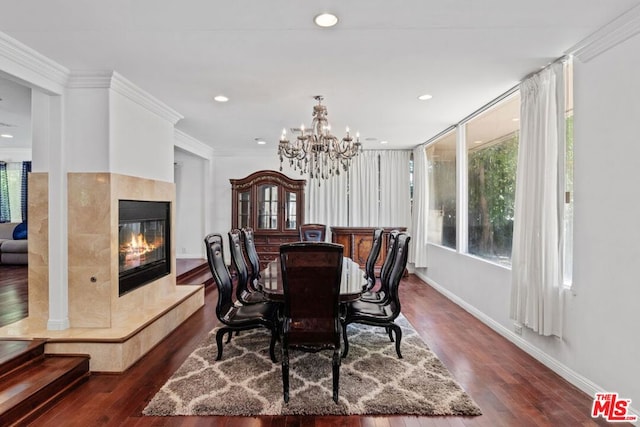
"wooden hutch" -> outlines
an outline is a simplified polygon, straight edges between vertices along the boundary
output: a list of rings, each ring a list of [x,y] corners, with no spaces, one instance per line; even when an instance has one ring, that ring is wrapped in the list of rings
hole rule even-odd
[[[261,262],[261,269],[265,268],[266,264],[279,256],[279,246],[284,243],[299,241],[298,226],[304,223],[304,191],[307,180],[298,180],[292,179],[281,173],[270,170],[261,170],[241,179],[230,179],[232,190],[232,228],[252,227],[254,231],[256,248]]]

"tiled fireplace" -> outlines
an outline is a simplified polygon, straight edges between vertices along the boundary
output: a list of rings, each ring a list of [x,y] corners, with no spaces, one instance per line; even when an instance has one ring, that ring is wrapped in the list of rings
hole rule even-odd
[[[118,231],[119,241],[118,248],[119,284],[119,296],[123,295],[160,278],[170,273],[170,253],[171,205],[168,201],[118,200]]]
[[[47,330],[49,313],[48,238],[47,173],[34,173],[30,175],[29,208],[29,318],[0,329],[0,336],[45,337],[49,339],[46,349],[46,353],[64,353],[91,354],[91,371],[120,372],[125,370],[204,304],[204,290],[202,285],[176,285],[174,236],[175,190],[173,183],[110,173],[68,173],[68,311],[70,328],[65,330]],[[135,232],[136,243],[145,239],[149,252],[143,254],[141,249],[130,250],[128,261],[121,262],[123,249],[120,201],[145,201],[144,205],[161,208],[150,213],[151,219],[131,218],[124,219],[125,227]],[[157,268],[152,277],[145,275],[126,291],[121,288],[121,276],[133,276],[144,263]]]

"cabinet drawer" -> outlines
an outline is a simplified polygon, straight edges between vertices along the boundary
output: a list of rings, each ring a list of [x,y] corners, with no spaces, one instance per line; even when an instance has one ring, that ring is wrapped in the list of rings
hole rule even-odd
[[[264,253],[274,253],[279,254],[280,246],[279,244],[272,245],[268,245],[263,244],[259,245],[256,245],[256,250],[257,250],[259,254]]]

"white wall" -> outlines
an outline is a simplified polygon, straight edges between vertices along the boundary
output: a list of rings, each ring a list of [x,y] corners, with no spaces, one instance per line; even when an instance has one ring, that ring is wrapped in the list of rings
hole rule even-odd
[[[110,90],[110,171],[114,173],[164,181],[173,182],[174,130],[174,123],[169,121],[121,94]]]
[[[110,172],[109,143],[109,91],[105,88],[71,88],[66,91],[64,98],[66,116],[69,124],[65,127],[66,161],[70,172]]]
[[[574,274],[575,292],[565,293],[564,339],[539,336],[525,329],[521,337],[514,333],[513,322],[509,318],[510,270],[448,249],[429,245],[429,268],[416,271],[442,292],[559,373],[584,391],[590,394],[600,391],[618,392],[622,398],[631,399],[636,412],[640,405],[640,341],[637,336],[640,325],[640,280],[637,266],[640,260],[640,226],[640,201],[637,186],[640,181],[640,146],[638,142],[640,109],[640,36],[635,36],[586,63],[576,62],[574,66],[575,215],[574,230]]]
[[[640,203],[638,187],[640,180],[640,144],[637,139],[640,134],[640,83],[638,77],[640,69],[640,36],[636,36],[587,62],[575,64],[575,113],[574,117],[575,147],[575,198],[574,253],[575,261],[574,278],[577,294],[572,300],[569,329],[575,337],[571,345],[575,347],[573,367],[606,389],[619,392],[622,396],[632,399],[634,408],[640,408],[640,342],[638,331],[640,324],[640,283],[638,272],[640,257],[640,228],[637,223],[640,216]]]
[[[183,150],[176,149],[174,156],[174,176],[176,187],[176,216],[175,220],[176,228],[176,258],[205,258],[203,238],[206,234],[205,225],[205,212],[202,206],[205,200],[206,182],[206,166],[207,160]]]

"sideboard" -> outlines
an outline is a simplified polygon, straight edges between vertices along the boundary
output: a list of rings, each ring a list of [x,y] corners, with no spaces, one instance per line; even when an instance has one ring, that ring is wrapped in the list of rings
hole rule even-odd
[[[372,246],[374,229],[383,228],[383,243],[381,249],[380,254],[376,263],[376,273],[378,276],[387,253],[387,245],[389,232],[393,230],[406,231],[406,227],[330,227],[332,235],[332,242],[344,245],[344,256],[347,256],[364,268],[368,256]]]

